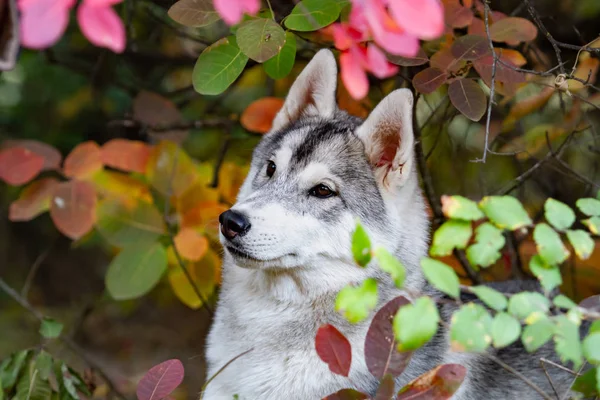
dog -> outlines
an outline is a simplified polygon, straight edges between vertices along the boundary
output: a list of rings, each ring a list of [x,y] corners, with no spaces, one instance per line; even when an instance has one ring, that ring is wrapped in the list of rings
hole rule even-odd
[[[425,282],[419,266],[419,260],[427,254],[430,226],[418,180],[414,150],[415,140],[412,127],[413,97],[409,89],[398,89],[387,95],[364,121],[338,109],[336,100],[337,68],[334,56],[329,50],[320,50],[294,82],[282,108],[274,119],[272,128],[255,148],[249,173],[239,192],[236,204],[220,216],[221,229],[220,238],[224,248],[222,287],[213,325],[208,336],[206,353],[210,377],[219,371],[202,394],[204,400],[317,400],[348,386],[374,396],[379,381],[368,372],[363,353],[365,336],[370,320],[352,325],[334,310],[336,294],[345,287],[374,277],[378,281],[379,308],[398,295],[421,293],[443,297]],[[453,400],[526,400],[543,398],[531,386],[482,354],[456,353],[449,349],[447,332],[441,327],[439,333],[426,345],[415,353],[403,374],[395,380],[398,388],[440,364],[457,363],[467,367],[467,376]],[[405,291],[396,288],[387,274],[383,273],[373,260],[366,268],[357,267],[349,245],[358,217],[375,245],[385,247],[403,263],[406,269]],[[337,327],[352,343],[352,364],[348,378],[333,374],[315,351],[315,337],[318,327],[328,323]],[[489,352],[524,376],[548,394],[553,390],[540,365],[540,357],[555,359],[550,344],[534,355],[528,354],[520,344]],[[567,372],[549,366],[549,373],[557,390],[567,390],[573,379]],[[504,292],[527,290],[522,284],[495,285]],[[447,320],[457,306],[451,302],[439,311]]]

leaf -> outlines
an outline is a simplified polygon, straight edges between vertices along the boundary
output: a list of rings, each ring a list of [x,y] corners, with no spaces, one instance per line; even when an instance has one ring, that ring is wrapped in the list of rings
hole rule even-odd
[[[167,267],[167,252],[159,242],[152,245],[147,244],[130,246],[124,249],[113,259],[108,268],[105,278],[106,288],[113,299],[118,300],[124,300],[137,298],[147,293],[156,285],[163,275]]]
[[[580,221],[590,230],[592,234],[596,235],[600,235],[600,218],[599,216],[595,216],[585,220]]]
[[[583,353],[588,361],[593,364],[598,365],[600,364],[600,332],[590,334],[584,339],[583,344]]]
[[[333,373],[347,377],[350,370],[352,359],[352,350],[349,342],[344,335],[340,332],[332,325],[328,324],[320,326],[316,335],[315,344],[317,353],[322,361],[328,364],[329,368]]]
[[[240,119],[241,125],[246,129],[252,132],[262,133],[266,133],[270,131],[275,117],[283,105],[284,100],[280,98],[270,97],[266,97],[253,101],[244,111]]]
[[[507,60],[502,60],[504,63],[496,62],[496,68],[495,81],[503,83],[518,84],[526,81],[525,74],[515,70],[511,62]],[[473,62],[473,66],[489,88],[491,86],[493,66],[493,55],[485,56]]]
[[[556,229],[561,231],[570,228],[575,221],[575,214],[571,208],[567,205],[561,202],[551,198],[549,198],[544,205],[545,215],[546,220]]]
[[[425,344],[434,336],[437,331],[439,319],[439,314],[434,302],[428,297],[420,297],[412,304],[405,305],[401,307],[394,318],[393,324],[395,337],[398,342],[398,351],[405,351],[416,350]]]
[[[593,398],[600,393],[600,368],[592,368],[576,378],[573,385],[572,390],[583,394],[585,398]]]
[[[61,153],[54,147],[46,143],[34,140],[7,140],[2,143],[2,149],[15,147],[24,148],[40,156],[44,159],[44,164],[41,171],[52,170],[59,170],[61,165],[62,157]]]
[[[209,95],[216,95],[225,91],[237,78],[243,71],[249,58],[239,49],[235,36],[229,36],[216,42],[204,50],[198,59],[193,70],[192,79],[195,90],[200,94]]]
[[[241,23],[236,32],[236,38],[238,46],[243,53],[250,58],[260,63],[265,62],[280,52],[285,43],[286,35],[280,25],[271,19],[265,18],[259,18],[246,21]]]
[[[49,209],[52,196],[56,187],[60,182],[54,178],[44,178],[33,182],[29,185],[20,193],[19,198],[10,205],[9,214],[9,220],[14,222],[17,221],[28,221],[36,217]]]
[[[378,261],[380,269],[390,274],[394,283],[398,288],[402,288],[406,275],[406,271],[404,267],[401,262],[384,248],[380,247],[374,250],[374,254]]]
[[[72,180],[56,185],[52,199],[50,209],[50,216],[58,230],[68,237],[74,240],[79,239],[92,230],[95,220],[96,203],[97,203],[96,193],[93,187],[90,183],[76,180]]]
[[[158,400],[163,399],[171,393],[182,383],[184,376],[184,367],[180,360],[176,359],[170,359],[159,364],[151,368],[141,379],[137,386],[136,392],[138,400]]]
[[[541,318],[524,328],[521,336],[521,340],[526,350],[531,353],[536,351],[551,339],[554,333],[554,324],[547,318]]]
[[[101,159],[103,164],[107,166],[129,172],[145,173],[148,160],[150,156],[151,148],[145,142],[123,139],[113,139],[104,144],[101,149]]]
[[[339,16],[341,9],[337,2],[332,0],[302,0],[296,4],[289,16],[285,20],[285,26],[289,29],[305,32],[315,31],[328,25],[335,21]]]
[[[519,121],[523,118],[534,113],[547,104],[550,99],[555,92],[554,87],[544,87],[539,93],[515,103],[511,108],[509,114],[505,119],[504,125],[511,126]]]
[[[212,0],[179,0],[169,8],[168,14],[173,20],[185,26],[192,27],[201,27],[212,24],[220,19],[219,15],[214,9]]]
[[[189,228],[185,228],[180,230],[174,238],[175,246],[182,257],[191,261],[199,261],[207,252],[209,245],[208,240],[203,236],[193,229]]]
[[[473,61],[483,57],[491,53],[490,45],[486,38],[476,35],[464,35],[457,39],[451,46],[451,54],[457,59],[462,60]]]
[[[148,132],[149,136],[157,140],[165,139],[177,143],[182,142],[189,134],[189,130],[168,130],[154,131],[151,127],[157,127],[181,124],[184,120],[181,113],[174,102],[167,98],[159,94],[142,90],[135,98],[133,102],[133,118],[137,121],[149,127]]]
[[[43,380],[47,380],[50,375],[52,371],[52,366],[53,362],[52,357],[47,351],[41,350],[34,360],[35,364],[35,368],[39,371],[40,377]]]
[[[467,61],[462,59],[458,59],[454,56],[449,48],[443,48],[431,56],[430,63],[430,67],[438,69],[447,72],[451,74],[456,74],[460,75],[460,71],[464,69],[467,65]]]
[[[48,381],[43,379],[42,378],[40,371],[37,367],[35,362],[29,361],[17,384],[17,390],[14,400],[46,400],[50,398],[52,394],[52,390]]]
[[[576,204],[580,211],[586,215],[591,217],[596,216],[600,216],[600,200],[592,198],[582,198],[577,200]]]
[[[455,364],[444,364],[437,367],[413,380],[399,391],[396,400],[449,400],[460,387],[467,374],[467,369],[461,365]]]
[[[581,345],[579,325],[570,320],[566,315],[560,315],[556,317],[556,325],[554,341],[555,341],[555,349],[561,360],[564,363],[571,361],[576,371],[582,364],[583,360],[582,343]]]
[[[433,92],[438,89],[441,85],[445,83],[448,76],[447,73],[436,68],[427,68],[415,75],[413,79],[413,85],[415,89],[419,92],[423,94],[428,94]]]
[[[460,220],[451,220],[453,219],[447,221],[438,228],[434,234],[433,241],[430,251],[430,255],[436,257],[447,256],[451,254],[454,249],[463,249],[467,246],[472,234],[471,222]]]
[[[559,268],[555,265],[547,265],[544,261],[540,256],[536,254],[531,259],[529,265],[531,271],[539,280],[542,286],[547,293],[551,291],[558,286],[562,285],[562,279],[561,274]]]
[[[449,84],[448,93],[451,103],[464,115],[472,121],[479,121],[484,114],[485,114],[487,101],[485,94],[479,85],[473,79],[458,79]]]
[[[497,228],[489,222],[485,222],[476,228],[476,243],[470,246],[469,247],[466,252],[467,257],[470,263],[474,265],[478,265],[484,268],[488,267],[496,262],[501,257],[500,250],[504,247],[505,239],[501,230]]]
[[[503,312],[497,314],[494,318],[491,331],[494,348],[500,348],[505,347],[518,340],[521,332],[521,325],[513,316]]]
[[[44,338],[49,339],[54,339],[60,336],[63,329],[63,324],[54,320],[50,318],[44,318],[41,323],[40,327],[39,332]]]
[[[453,351],[464,352],[483,352],[492,342],[491,332],[492,326],[492,319],[489,313],[483,306],[474,303],[470,303],[461,307],[458,311],[453,314],[451,321],[450,333],[451,347]]]
[[[355,390],[347,388],[348,389],[342,389],[337,392],[327,396],[322,400],[367,400],[369,397],[365,394]]]
[[[504,294],[490,287],[486,286],[476,286],[469,289],[483,302],[489,307],[497,311],[505,310],[508,304],[508,300]]]
[[[354,259],[361,267],[365,267],[371,260],[371,243],[368,235],[366,231],[360,223],[361,222],[357,222],[355,230],[352,237],[352,252]]]
[[[520,202],[516,198],[509,196],[486,196],[480,201],[479,206],[489,219],[497,226],[502,229],[516,230],[532,224],[532,221]]]
[[[377,282],[374,278],[368,278],[360,285],[355,287],[351,286],[344,287],[337,295],[335,305],[335,310],[342,313],[347,320],[352,323],[357,323],[363,321],[375,307],[378,301]]]
[[[220,266],[221,262],[219,258],[213,251],[209,249],[200,261],[187,263],[186,267],[194,285],[203,298],[200,298],[192,286],[187,276],[177,262],[177,260],[174,260],[176,265],[171,265],[168,272],[168,279],[172,289],[179,300],[187,306],[193,309],[198,309],[207,301],[213,293],[216,285],[219,281],[221,271]],[[168,250],[172,253],[172,247]]]
[[[44,163],[44,159],[37,154],[25,148],[19,147],[13,147],[0,151],[0,179],[4,180],[8,185],[17,186],[27,183],[36,177],[42,170]]]
[[[162,141],[153,148],[147,165],[146,173],[148,180],[153,188],[163,195],[170,195],[178,197],[193,186],[199,179],[199,172],[198,167],[183,150],[174,143],[166,141]]]
[[[9,0],[0,5],[0,38],[2,39],[0,43],[0,70],[3,71],[12,70],[16,63],[19,51],[19,15],[17,7],[17,2],[14,0]],[[3,6],[7,8],[5,12],[2,11]],[[2,390],[0,390],[0,399],[2,396]]]
[[[475,221],[484,218],[484,215],[475,202],[462,196],[447,196],[445,195],[441,197],[442,209],[444,215],[448,218],[471,221]]]
[[[273,57],[263,63],[263,67],[268,76],[274,79],[281,79],[286,77],[291,71],[294,65],[296,54],[296,38],[294,34],[289,31],[285,33],[285,43],[279,52]]]
[[[425,52],[422,48],[418,48],[420,49],[415,57],[405,57],[391,54],[387,53],[386,56],[389,61],[394,64],[407,67],[414,66],[418,66],[426,64],[429,60]]]
[[[2,383],[4,389],[9,389],[13,387],[16,383],[18,378],[21,373],[26,361],[27,361],[29,355],[31,354],[32,350],[23,350],[12,354],[8,360],[8,362],[4,361],[1,365],[0,372],[0,380]]]
[[[445,293],[454,298],[458,298],[460,294],[460,285],[458,277],[455,272],[451,267],[440,261],[428,258],[422,258],[420,264],[426,278],[435,288]]]
[[[395,398],[395,384],[393,376],[388,374],[382,378],[374,398],[372,400],[390,400]]]
[[[533,312],[545,314],[549,311],[550,305],[548,299],[538,292],[522,292],[514,295],[509,299],[508,312],[521,320],[527,319]]]
[[[577,304],[567,297],[563,295],[558,295],[553,299],[553,303],[556,307],[566,309],[571,309],[577,307]]]
[[[400,376],[408,364],[412,355],[410,352],[398,352],[394,334],[393,323],[393,319],[400,307],[409,304],[409,300],[403,296],[398,296],[384,305],[375,315],[370,325],[366,336],[364,350],[365,360],[370,373],[380,380],[389,374],[394,377]]]
[[[536,248],[540,256],[547,265],[557,265],[562,263],[569,257],[570,253],[564,245],[558,233],[547,224],[545,223],[540,223],[534,228],[533,236],[536,244]]]
[[[64,162],[63,169],[65,176],[72,178],[84,179],[89,177],[103,168],[102,158],[100,148],[97,143],[91,141],[87,141],[76,146],[66,158]]]
[[[588,232],[581,230],[567,230],[566,234],[568,239],[573,247],[577,256],[582,260],[588,259],[591,255],[595,247],[595,243]]]
[[[515,46],[522,42],[526,42],[533,41],[537,35],[537,28],[532,22],[526,19],[517,17],[507,17],[495,22],[495,23],[490,26],[490,35],[493,41],[500,42],[506,42],[507,44]]]
[[[453,28],[464,28],[469,26],[473,20],[473,13],[470,8],[461,5],[457,3],[452,3],[448,4],[445,4],[444,9],[445,18],[444,18],[447,25]]]

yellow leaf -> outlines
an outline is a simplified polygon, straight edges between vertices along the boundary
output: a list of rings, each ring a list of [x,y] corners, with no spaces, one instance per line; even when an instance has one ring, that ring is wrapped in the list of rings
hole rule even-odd
[[[188,263],[186,267],[195,285],[205,301],[212,294],[220,276],[220,261],[217,255],[212,251],[208,251],[200,261],[192,263]],[[192,309],[196,309],[202,306],[203,302],[196,293],[182,269],[179,265],[172,265],[169,267],[168,278],[171,286],[176,296],[185,304]]]
[[[222,197],[227,204],[233,205],[236,201],[237,194],[243,182],[248,171],[247,167],[241,167],[232,163],[224,163],[219,172],[219,186],[218,188]]]
[[[169,194],[178,197],[192,186],[200,179],[198,167],[190,157],[180,148],[174,143],[166,141],[162,141],[153,148],[147,165],[146,174],[152,186],[162,194]]]
[[[218,202],[219,198],[219,193],[217,189],[209,187],[208,184],[201,182],[192,186],[179,197],[176,199],[176,207],[179,213],[184,214],[200,203],[209,202]]]
[[[582,52],[579,56],[577,67],[573,76],[583,81],[591,83],[595,82],[596,77],[600,64],[600,60],[591,57],[589,52]],[[586,86],[582,82],[571,79],[567,80],[569,91],[575,92],[582,89]]]
[[[151,194],[147,185],[132,177],[123,173],[107,170],[101,170],[92,176],[90,180],[99,194],[104,197],[117,197],[125,199],[138,199],[149,203],[153,201]]]

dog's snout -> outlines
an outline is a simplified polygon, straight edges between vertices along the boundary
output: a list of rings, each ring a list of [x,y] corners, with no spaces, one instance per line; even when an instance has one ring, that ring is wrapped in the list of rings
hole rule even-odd
[[[251,227],[249,219],[243,214],[239,212],[233,210],[229,210],[219,215],[219,221],[221,225],[221,232],[227,239],[231,240],[238,235],[241,236],[248,232]]]

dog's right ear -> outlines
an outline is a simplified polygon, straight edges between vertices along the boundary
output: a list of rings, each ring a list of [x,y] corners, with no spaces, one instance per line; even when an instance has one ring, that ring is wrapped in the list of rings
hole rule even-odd
[[[321,116],[328,119],[334,115],[336,108],[337,68],[335,59],[331,51],[326,49],[321,49],[313,58],[300,74],[290,89],[282,109],[278,113],[274,119],[272,127],[273,132],[280,129],[292,122],[297,120],[302,116]]]

